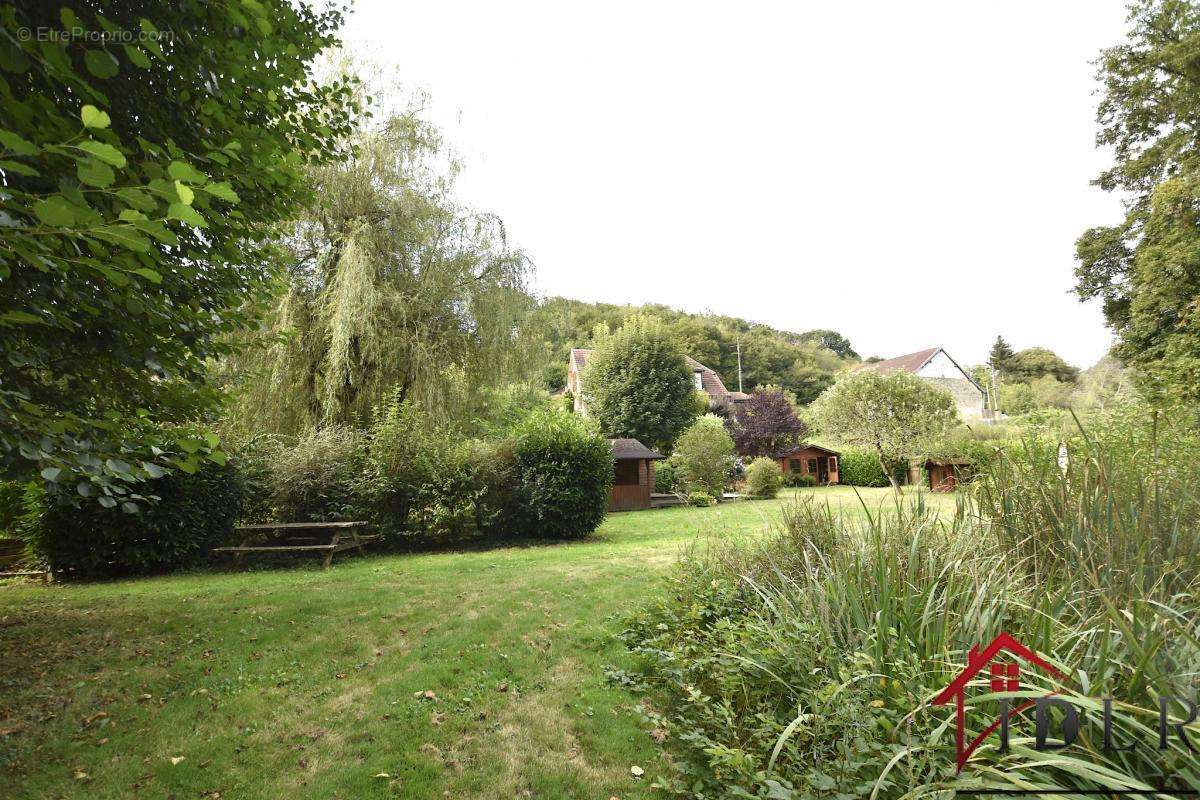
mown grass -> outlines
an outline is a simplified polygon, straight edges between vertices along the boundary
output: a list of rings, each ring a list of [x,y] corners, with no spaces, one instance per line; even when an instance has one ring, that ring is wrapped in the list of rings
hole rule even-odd
[[[589,541],[480,551],[345,559],[328,571],[304,567],[239,573],[202,573],[100,585],[0,585],[0,769],[6,797],[88,797],[388,798],[645,797],[666,764],[635,710],[635,699],[605,678],[606,667],[628,663],[614,617],[646,599],[681,550],[711,534],[726,539],[756,535],[775,524],[793,489],[776,501],[741,502],[707,509],[682,508],[612,515]],[[855,515],[863,512],[858,496],[847,488],[799,490]],[[891,505],[889,490],[863,490],[868,507]],[[929,496],[940,507],[953,508],[951,497]],[[646,771],[640,780],[630,773],[635,764]]]

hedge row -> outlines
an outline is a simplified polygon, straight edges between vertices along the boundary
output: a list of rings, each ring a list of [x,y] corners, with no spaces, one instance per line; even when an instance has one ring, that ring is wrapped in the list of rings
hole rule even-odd
[[[880,464],[875,453],[865,449],[851,449],[842,450],[838,458],[839,474],[839,483],[846,485],[868,487],[881,487],[890,485],[888,478]]]
[[[467,541],[497,541],[519,537],[579,538],[596,529],[605,515],[614,462],[609,444],[579,417],[559,411],[538,411],[504,437],[490,440],[469,439],[437,427],[405,404],[381,409],[371,430],[326,429],[289,442],[279,437],[259,437],[236,449],[226,467],[209,466],[195,474],[173,473],[150,483],[144,493],[161,498],[135,515],[93,505],[53,506],[41,493],[28,493],[22,530],[39,554],[61,574],[88,577],[157,573],[205,564],[212,548],[231,541],[235,522],[369,520],[391,546],[427,545]]]

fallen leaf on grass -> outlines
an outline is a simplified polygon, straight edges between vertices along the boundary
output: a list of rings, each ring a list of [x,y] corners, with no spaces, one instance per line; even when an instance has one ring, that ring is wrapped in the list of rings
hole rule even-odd
[[[88,727],[98,720],[109,717],[108,712],[100,711],[83,719],[83,726]]]
[[[435,714],[431,717],[431,724],[436,725],[441,725],[444,721],[445,717],[444,713],[439,712]]]
[[[637,765],[633,765],[630,769],[631,774],[635,777],[640,777],[644,775],[644,769]]]
[[[177,756],[175,757],[169,757],[168,759],[172,765],[177,765],[187,758],[183,756]]]
[[[382,772],[372,776],[380,779],[389,779],[392,777],[389,773]]]
[[[0,728],[0,736],[8,736],[16,733],[22,730],[22,726],[17,726],[13,727],[5,728]]]

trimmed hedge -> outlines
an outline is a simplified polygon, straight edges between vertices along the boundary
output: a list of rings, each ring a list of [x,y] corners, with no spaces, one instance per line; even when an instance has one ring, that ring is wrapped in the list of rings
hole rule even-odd
[[[229,542],[244,501],[244,486],[234,466],[208,464],[192,475],[177,471],[146,484],[143,494],[160,497],[134,514],[90,504],[81,506],[53,504],[42,492],[32,495],[24,532],[36,553],[47,560],[57,575],[92,578],[149,574],[193,567],[209,561],[211,548]]]
[[[844,449],[839,456],[839,483],[846,485],[868,487],[883,487],[891,485],[888,478],[879,463],[876,454],[868,450],[862,449]]]
[[[516,472],[524,515],[532,528],[528,533],[556,538],[579,538],[595,530],[605,517],[614,473],[614,461],[611,446],[576,415],[558,412],[531,415],[518,430],[514,451]]]

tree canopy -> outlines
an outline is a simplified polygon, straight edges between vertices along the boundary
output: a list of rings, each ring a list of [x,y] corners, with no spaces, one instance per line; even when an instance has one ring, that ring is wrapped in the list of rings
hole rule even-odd
[[[632,316],[650,316],[664,323],[685,354],[716,371],[731,389],[738,389],[738,350],[741,346],[742,389],[748,392],[759,386],[776,383],[792,393],[801,404],[808,404],[834,381],[836,374],[858,359],[843,336],[833,331],[815,330],[802,334],[778,329],[739,318],[710,314],[692,314],[662,305],[627,306],[587,302],[555,297],[541,301],[528,320],[528,336],[542,354],[538,369],[547,388],[556,389],[564,385],[569,349],[586,345],[598,324],[614,330]]]
[[[868,448],[873,452],[897,493],[901,491],[895,476],[895,469],[909,458],[927,454],[957,421],[957,410],[950,394],[911,374],[900,371],[883,374],[870,370],[863,370],[844,377],[823,393],[814,406],[822,434],[850,445]]]
[[[757,389],[746,401],[736,404],[730,428],[739,455],[779,457],[796,450],[802,445],[808,432],[808,427],[798,416],[790,400],[781,388]]]
[[[616,331],[600,336],[582,376],[582,385],[589,414],[595,417],[603,435],[609,438],[633,437],[652,447],[669,449],[677,436],[696,417],[695,387],[693,373],[686,363],[682,349],[663,324],[651,318],[638,316],[630,319]]]
[[[312,169],[316,198],[295,219],[287,245],[291,258],[282,292],[257,339],[260,347],[232,366],[240,394],[233,416],[261,429],[289,432],[365,420],[374,406],[395,390],[401,403],[409,399],[439,413],[496,382],[518,356],[518,322],[531,303],[524,289],[529,264],[521,252],[509,246],[499,219],[461,207],[450,198],[455,168],[446,158],[439,134],[412,109],[392,115],[355,133],[355,156]]]
[[[1103,190],[1120,192],[1127,198],[1125,219],[1116,225],[1095,227],[1085,232],[1077,241],[1077,291],[1083,299],[1101,299],[1107,321],[1119,337],[1114,353],[1146,378],[1151,389],[1194,403],[1200,401],[1200,223],[1196,210],[1200,202],[1200,155],[1195,134],[1200,124],[1200,74],[1194,64],[1200,48],[1200,9],[1186,0],[1139,0],[1130,6],[1130,34],[1126,42],[1103,51],[1098,76],[1105,86],[1096,116],[1100,127],[1096,142],[1115,153],[1116,163],[1095,181]]]
[[[0,168],[4,188],[0,198],[0,463],[10,475],[41,474],[51,492],[98,497],[102,504],[136,510],[136,485],[174,467],[194,471],[203,456],[222,459],[214,437],[162,435],[160,424],[194,419],[215,397],[205,389],[206,361],[227,352],[234,333],[252,318],[276,263],[271,231],[306,194],[305,165],[341,160],[356,107],[349,80],[314,81],[313,60],[336,44],[341,10],[316,11],[304,2],[100,4],[26,2],[0,7]],[[30,36],[27,32],[77,29],[90,35]]]
[[[1054,352],[1046,348],[1035,347],[1019,351],[1006,359],[1003,374],[1011,380],[1024,381],[1031,381],[1045,376],[1049,376],[1066,383],[1075,382],[1080,370],[1068,364]]]
[[[1006,369],[1009,362],[1015,354],[1014,350],[1002,336],[998,335],[990,350],[987,364],[993,369],[997,371],[1002,372]]]
[[[706,414],[696,419],[678,438],[676,449],[671,461],[678,466],[681,480],[687,492],[703,492],[719,500],[722,496],[730,466],[730,461],[735,451],[734,444],[722,420],[714,414]]]

